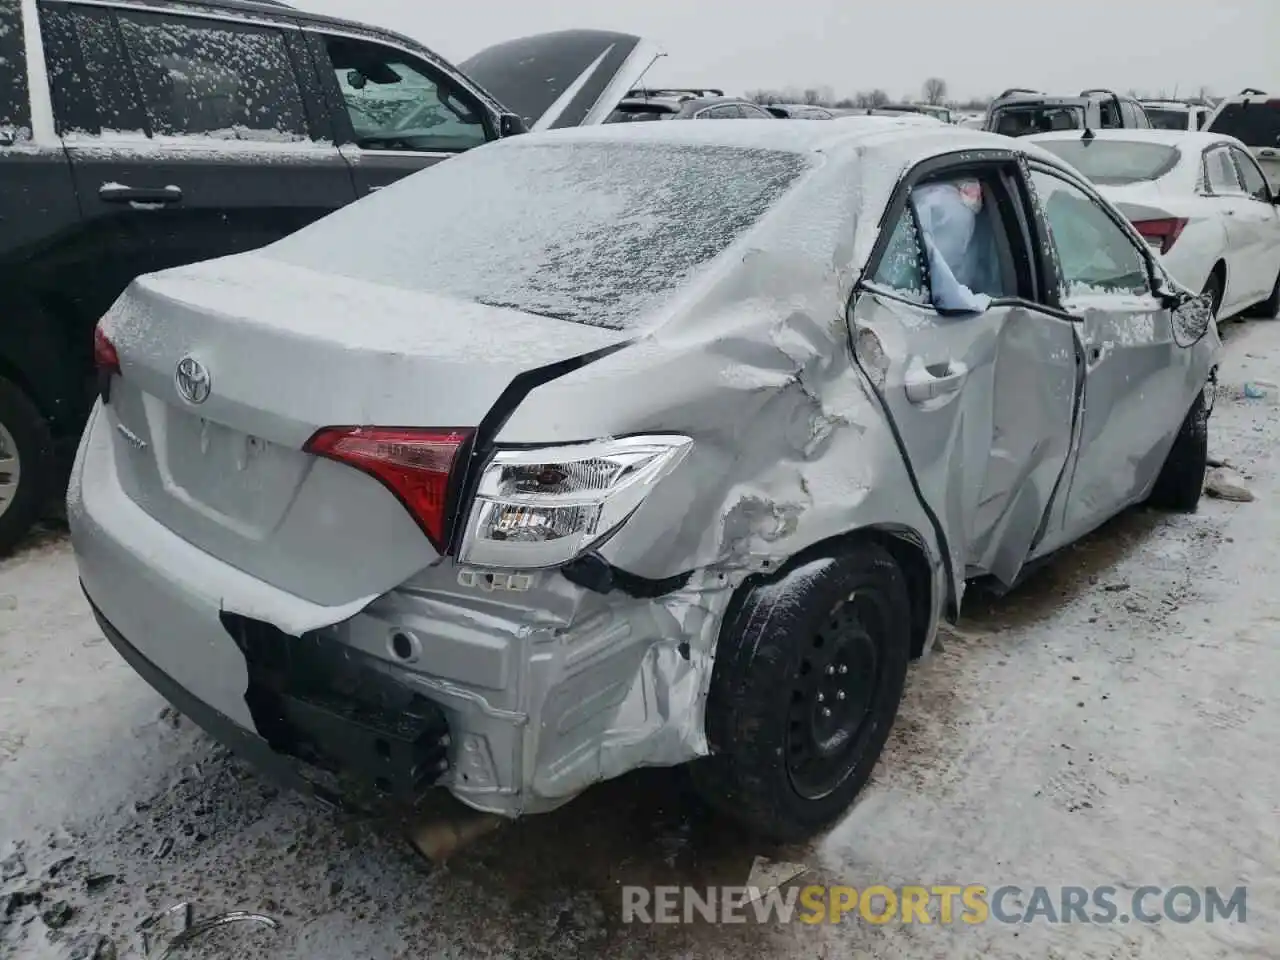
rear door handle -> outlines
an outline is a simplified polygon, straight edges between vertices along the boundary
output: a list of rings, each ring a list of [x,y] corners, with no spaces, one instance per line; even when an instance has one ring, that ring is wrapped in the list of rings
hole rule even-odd
[[[103,202],[118,203],[174,204],[182,201],[183,195],[181,188],[172,185],[159,188],[135,188],[116,183],[111,183],[100,186],[99,197]]]
[[[1099,344],[1095,343],[1090,345],[1088,351],[1089,366],[1095,366],[1103,361],[1109,354],[1114,346],[1113,341],[1105,341]]]
[[[920,372],[915,373],[906,380],[905,387],[908,400],[914,403],[924,403],[945,396],[957,393],[961,388],[968,374],[967,368],[962,364],[953,361],[945,364],[931,365]]]

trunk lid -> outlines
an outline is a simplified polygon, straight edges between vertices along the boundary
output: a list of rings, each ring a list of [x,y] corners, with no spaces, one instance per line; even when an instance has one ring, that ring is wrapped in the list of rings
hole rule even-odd
[[[565,30],[520,38],[488,47],[459,64],[461,70],[511,111],[523,118],[530,131],[602,123],[662,53],[658,45],[635,35],[603,30]]]
[[[196,546],[263,581],[316,603],[336,605],[386,592],[439,557],[410,514],[380,482],[355,468],[302,452],[305,444],[322,426],[347,425],[475,429],[518,374],[620,342],[623,333],[308,270],[252,253],[144,276],[133,283],[103,320],[103,329],[118,351],[122,374],[113,381],[107,411],[121,486],[151,517]],[[195,360],[207,375],[207,396],[195,403],[183,395],[179,364]]]

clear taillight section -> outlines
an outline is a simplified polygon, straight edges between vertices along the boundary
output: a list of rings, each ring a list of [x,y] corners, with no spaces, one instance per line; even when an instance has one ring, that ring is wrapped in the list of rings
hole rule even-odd
[[[396,496],[414,518],[439,553],[444,554],[448,544],[449,510],[454,476],[473,434],[471,429],[393,428],[366,426],[334,426],[320,429],[303,447],[307,452],[349,465],[374,477]]]

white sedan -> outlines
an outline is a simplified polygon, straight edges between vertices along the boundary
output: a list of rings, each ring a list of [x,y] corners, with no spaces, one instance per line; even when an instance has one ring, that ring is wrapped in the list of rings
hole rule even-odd
[[[1089,138],[1074,130],[1029,137],[1076,168],[1130,219],[1181,284],[1213,295],[1221,319],[1255,308],[1262,316],[1275,317],[1280,309],[1280,196],[1273,196],[1261,169],[1244,144],[1234,138],[1205,132],[1121,129],[1097,131]]]

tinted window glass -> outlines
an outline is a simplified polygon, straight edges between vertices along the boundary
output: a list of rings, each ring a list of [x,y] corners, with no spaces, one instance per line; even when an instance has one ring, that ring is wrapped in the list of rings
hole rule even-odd
[[[30,139],[30,116],[28,90],[25,67],[25,44],[19,0],[0,0],[0,133],[8,134],[6,139]]]
[[[999,108],[993,113],[993,128],[995,132],[1008,136],[1020,136],[1058,130],[1083,129],[1084,123],[1084,110],[1077,106],[1023,106]]]
[[[519,136],[434,166],[337,212],[268,248],[268,255],[318,271],[617,329],[627,328],[752,226],[807,167],[804,156],[773,151],[641,143],[521,143]]]
[[[1061,265],[1067,296],[1113,293],[1135,294],[1148,292],[1149,285],[1146,260],[1136,245],[1093,198],[1063,179],[1038,171],[1032,171],[1032,181]]]
[[[460,151],[483,144],[488,139],[481,109],[474,99],[437,80],[423,63],[396,50],[377,44],[340,38],[326,38],[326,45],[353,128],[356,144],[365,149],[425,151]]]
[[[112,12],[103,7],[50,4],[41,8],[43,35],[57,130],[60,135],[91,134],[119,132],[142,133],[147,127],[146,119],[129,76],[129,64],[120,46]]]
[[[1223,147],[1208,152],[1205,157],[1205,167],[1209,186],[1212,192],[1221,194],[1240,193],[1242,189],[1237,171],[1227,148]]]
[[[1172,170],[1182,156],[1177,148],[1160,144],[1099,139],[1084,141],[1072,139],[1043,141],[1041,145],[1073,166],[1093,182],[1102,185],[1117,185],[1158,179]]]
[[[1232,147],[1231,153],[1235,160],[1245,191],[1252,197],[1265,202],[1271,199],[1266,180],[1253,159],[1243,151]]]
[[[1235,137],[1251,147],[1280,147],[1280,100],[1255,101],[1248,104],[1240,103],[1227,104],[1208,127],[1210,131]]]
[[[1147,106],[1145,110],[1151,125],[1154,129],[1175,130],[1186,130],[1189,128],[1188,111],[1180,110],[1173,108],[1160,108]]]
[[[672,118],[675,114],[669,111],[653,109],[634,110],[630,109],[617,109],[604,121],[608,123],[655,121]]]
[[[240,140],[298,140],[308,136],[302,98],[284,38],[278,29],[120,10],[117,17],[139,84],[153,135],[197,135]]]

